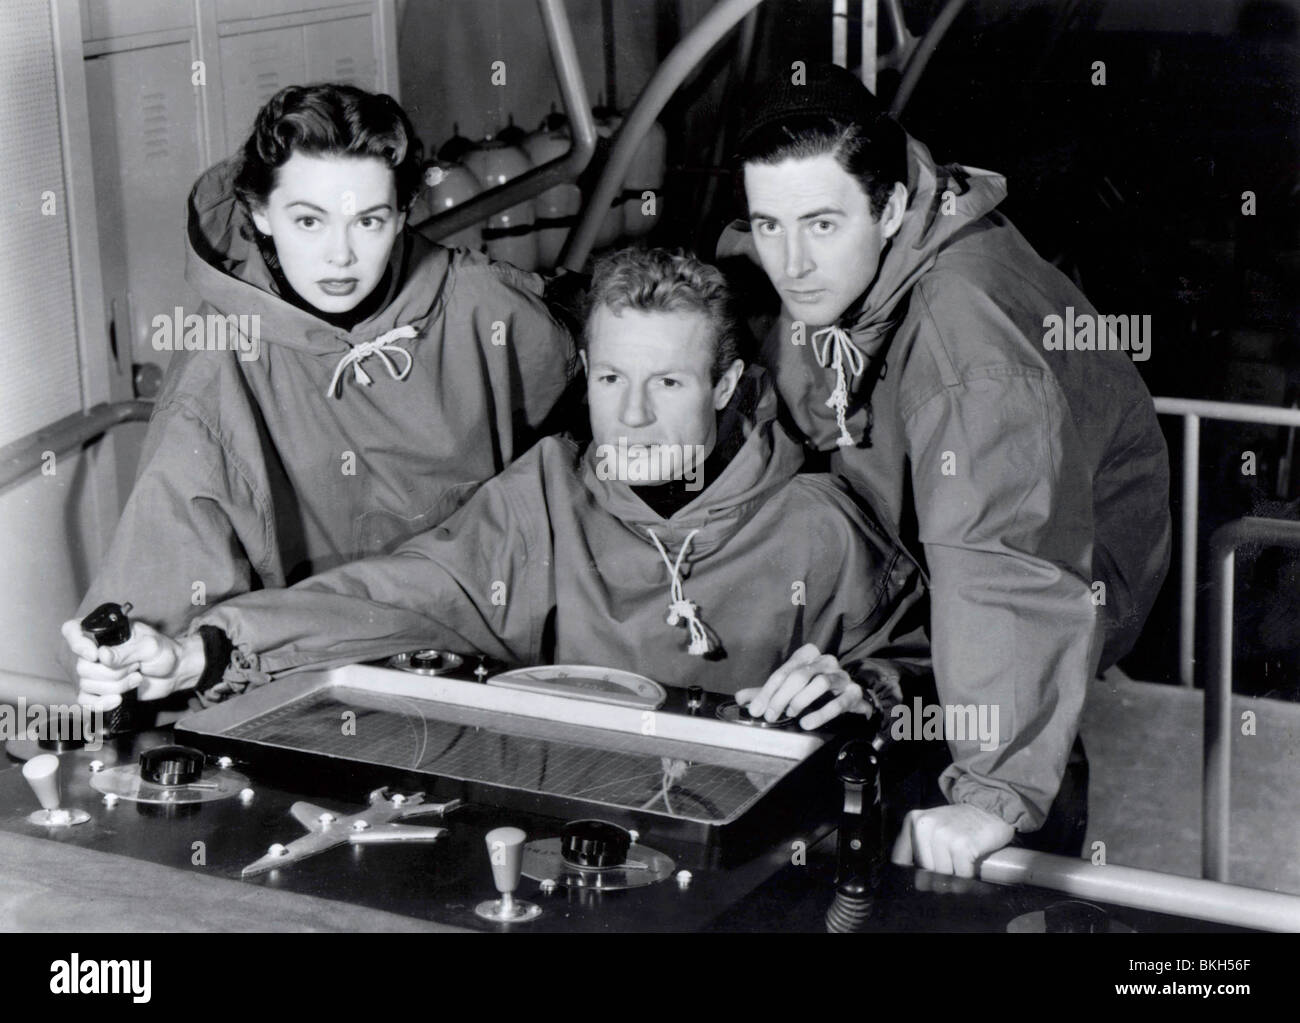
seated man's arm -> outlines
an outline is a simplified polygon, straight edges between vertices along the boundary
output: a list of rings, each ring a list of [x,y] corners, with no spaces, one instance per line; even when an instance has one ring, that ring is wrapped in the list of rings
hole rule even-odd
[[[901,840],[923,867],[972,876],[976,859],[1009,842],[1013,832],[1040,828],[1056,795],[1077,730],[1088,679],[1096,670],[1101,643],[1090,583],[1093,529],[1091,477],[1064,397],[1051,377],[1028,368],[1021,372],[971,380],[938,394],[911,413],[907,425],[919,529],[930,571],[932,655],[938,695],[957,722],[985,721],[991,736],[947,734],[953,763],[939,779],[951,806],[912,814]]]

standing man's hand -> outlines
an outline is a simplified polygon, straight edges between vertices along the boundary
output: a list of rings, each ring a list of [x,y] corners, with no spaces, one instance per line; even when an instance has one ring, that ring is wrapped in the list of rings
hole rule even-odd
[[[975,878],[977,861],[1009,844],[1016,831],[999,817],[968,804],[957,804],[908,812],[892,852],[893,863],[904,865],[915,865],[931,871],[966,878]]]

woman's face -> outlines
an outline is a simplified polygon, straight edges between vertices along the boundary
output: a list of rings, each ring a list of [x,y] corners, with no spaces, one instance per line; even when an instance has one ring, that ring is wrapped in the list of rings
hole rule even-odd
[[[369,296],[383,277],[394,242],[406,219],[398,209],[394,173],[380,158],[367,156],[318,156],[296,152],[277,171],[275,185],[262,208],[252,211],[256,229],[272,238],[283,273],[297,294],[323,313],[347,313]]]

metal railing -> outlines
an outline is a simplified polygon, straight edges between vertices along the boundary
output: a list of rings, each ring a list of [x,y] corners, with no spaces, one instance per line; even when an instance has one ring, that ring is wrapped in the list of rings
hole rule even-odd
[[[153,401],[128,400],[112,403],[103,403],[61,419],[0,449],[0,491],[42,467],[51,452],[57,457],[93,441],[115,426],[123,423],[148,421],[154,407]]]
[[[1184,445],[1183,449],[1181,558],[1182,572],[1180,593],[1179,676],[1183,686],[1194,686],[1197,566],[1200,436],[1201,419],[1223,420],[1256,424],[1300,427],[1300,409],[1156,396],[1154,403],[1158,414],[1183,416],[1184,422]]]
[[[1245,517],[1226,524],[1215,531],[1210,540],[1213,586],[1211,593],[1214,625],[1210,640],[1210,671],[1206,678],[1203,733],[1203,777],[1202,872],[1205,877],[1224,882],[1229,880],[1230,795],[1232,738],[1233,657],[1235,554],[1240,546],[1250,543],[1300,549],[1300,522],[1258,517]]]
[[[1210,671],[1205,679],[1202,782],[1202,875],[1225,883],[1229,877],[1230,795],[1232,735],[1234,570],[1236,549],[1246,542],[1300,548],[1300,523],[1284,520],[1248,517],[1225,524],[1210,539],[1212,582],[1210,597],[1214,627],[1209,643]],[[1192,687],[1195,681],[1195,654],[1199,493],[1200,421],[1205,419],[1300,428],[1300,409],[1164,397],[1154,398],[1157,413],[1184,417],[1179,655],[1179,672],[1181,684]]]

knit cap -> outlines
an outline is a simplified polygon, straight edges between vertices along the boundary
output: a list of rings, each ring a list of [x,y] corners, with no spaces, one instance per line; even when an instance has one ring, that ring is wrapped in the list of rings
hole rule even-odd
[[[737,146],[743,149],[747,141],[764,127],[799,117],[822,116],[869,126],[888,114],[886,110],[854,74],[834,64],[809,63],[800,75],[789,69],[760,87],[747,107]]]

